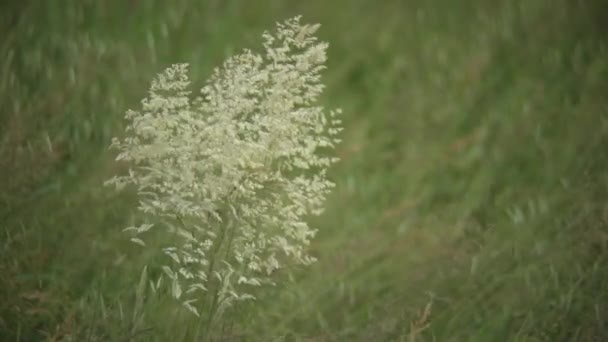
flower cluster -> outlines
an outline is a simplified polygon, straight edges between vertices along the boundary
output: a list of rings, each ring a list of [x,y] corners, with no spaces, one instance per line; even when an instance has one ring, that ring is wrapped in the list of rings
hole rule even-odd
[[[114,177],[107,182],[118,187],[135,186],[139,197],[139,209],[148,219],[140,225],[126,228],[134,233],[133,241],[145,246],[145,232],[159,225],[168,228],[166,253],[174,261],[163,269],[172,282],[173,295],[181,299],[188,308],[198,315],[201,306],[199,291],[215,294],[211,305],[221,311],[235,301],[253,298],[252,288],[270,283],[272,273],[291,264],[309,264],[315,260],[306,251],[315,230],[305,222],[306,215],[320,215],[327,194],[334,185],[326,176],[326,169],[338,160],[326,154],[340,141],[335,136],[341,130],[338,110],[327,112],[315,103],[323,89],[320,74],[326,60],[327,43],[318,42],[314,34],[319,25],[302,25],[297,17],[278,24],[275,33],[263,33],[264,54],[260,55],[248,50],[226,60],[223,65],[215,70],[197,96],[191,93],[186,63],[173,65],[155,78],[140,111],[128,111],[126,133],[123,139],[114,138],[111,146],[119,151],[117,160],[130,163],[129,173]]]

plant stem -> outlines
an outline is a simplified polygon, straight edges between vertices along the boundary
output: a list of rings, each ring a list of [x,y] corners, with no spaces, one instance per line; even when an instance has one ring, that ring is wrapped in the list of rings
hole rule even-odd
[[[204,333],[202,341],[207,341],[209,337],[212,328],[211,326],[216,310],[218,292],[221,285],[220,281],[214,286],[211,299],[212,301],[211,306],[205,323],[200,325],[197,331],[195,340],[198,340],[200,333],[200,328],[204,327]],[[207,275],[210,283],[213,278],[213,273],[215,269],[215,265],[218,255],[220,252],[229,223],[228,223],[225,228],[223,224],[219,224],[220,230],[220,234],[217,239],[212,253],[207,271]]]

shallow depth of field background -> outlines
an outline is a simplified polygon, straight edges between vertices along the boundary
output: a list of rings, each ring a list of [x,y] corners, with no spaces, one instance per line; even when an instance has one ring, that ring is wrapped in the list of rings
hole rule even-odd
[[[130,242],[121,229],[130,222],[136,198],[131,192],[116,193],[101,183],[123,167],[113,163],[114,152],[107,150],[111,137],[122,133],[124,110],[137,108],[155,74],[174,62],[190,62],[192,77],[199,86],[215,65],[243,48],[260,49],[262,31],[291,16],[303,14],[303,22],[322,23],[319,36],[330,43],[324,106],[344,108],[345,131],[337,153],[342,160],[330,173],[337,185],[323,216],[310,220],[320,231],[311,248],[319,260],[312,268],[284,271],[278,287],[261,292],[256,304],[245,306],[225,324],[226,341],[608,341],[608,6],[600,0],[326,1],[3,1],[0,7],[0,341],[190,341],[197,320],[166,296],[138,286],[145,264],[149,278],[155,281],[166,258]]]

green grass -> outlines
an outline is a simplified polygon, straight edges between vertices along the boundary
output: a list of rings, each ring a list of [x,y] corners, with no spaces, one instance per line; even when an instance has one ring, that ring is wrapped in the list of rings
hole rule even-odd
[[[302,13],[306,22],[322,22],[320,36],[330,44],[324,105],[343,108],[346,127],[338,153],[342,159],[330,176],[338,183],[323,216],[312,220],[320,231],[311,248],[320,261],[310,268],[284,275],[283,281],[233,317],[229,333],[247,341],[608,341],[608,153],[608,38],[604,31],[608,8],[602,1],[533,0],[507,1],[287,1],[65,1],[61,6],[37,0],[0,4],[0,240],[0,341],[72,340],[77,341],[191,341],[198,322],[167,297],[137,288],[145,264],[151,280],[157,278],[163,258],[132,244],[121,230],[133,217],[134,196],[115,193],[101,184],[118,169],[108,148],[110,138],[121,133],[124,110],[137,107],[152,77],[172,62],[190,62],[193,79],[200,83],[223,58],[243,48],[259,47],[261,32],[287,17]],[[425,322],[415,323],[429,302],[431,311]]]

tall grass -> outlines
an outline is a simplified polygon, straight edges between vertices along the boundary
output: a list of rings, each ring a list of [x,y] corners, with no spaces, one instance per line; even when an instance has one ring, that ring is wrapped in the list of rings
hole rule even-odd
[[[177,1],[71,1],[61,4],[31,1],[3,3],[0,7],[0,165],[0,341],[57,340],[163,340],[189,341],[195,333],[196,321],[158,290],[153,292],[149,281],[158,279],[162,256],[134,248],[121,231],[133,218],[127,214],[136,199],[128,194],[114,194],[100,184],[116,171],[107,147],[111,136],[122,130],[122,114],[144,97],[152,74],[175,62],[189,62],[195,81],[207,78],[213,66],[242,47],[254,47],[259,34],[275,22],[300,13],[309,22],[322,22],[321,39],[330,42],[325,105],[344,108],[344,141],[339,150],[342,160],[330,176],[337,184],[323,217],[311,219],[320,230],[311,251],[320,261],[310,269],[285,272],[287,283],[263,294],[224,324],[224,335],[238,340],[389,341],[608,341],[608,275],[606,271],[608,180],[608,104],[605,94],[608,81],[608,55],[604,26],[607,10],[601,1],[409,1],[315,1],[303,2]]]

